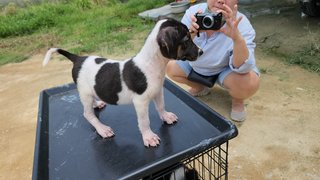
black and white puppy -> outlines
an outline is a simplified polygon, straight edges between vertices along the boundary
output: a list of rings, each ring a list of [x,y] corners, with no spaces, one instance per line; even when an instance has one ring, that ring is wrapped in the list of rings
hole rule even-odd
[[[177,121],[177,116],[173,113],[165,111],[163,91],[163,86],[166,66],[169,60],[185,60],[194,61],[202,54],[202,50],[197,47],[193,42],[187,27],[180,22],[172,19],[163,19],[158,21],[146,40],[144,45],[138,54],[133,58],[122,61],[112,60],[96,56],[79,56],[57,48],[53,48],[49,49],[43,61],[43,65],[47,64],[53,52],[57,52],[65,56],[73,62],[72,77],[77,86],[80,98],[84,108],[84,116],[96,130],[98,134],[105,138],[114,136],[113,130],[109,127],[100,122],[94,113],[94,107],[102,108],[107,104],[119,105],[124,104],[133,103],[137,114],[138,124],[143,140],[145,146],[156,146],[160,144],[160,139],[150,128],[150,122],[148,114],[149,102],[153,99],[160,118],[168,124],[171,124]]]

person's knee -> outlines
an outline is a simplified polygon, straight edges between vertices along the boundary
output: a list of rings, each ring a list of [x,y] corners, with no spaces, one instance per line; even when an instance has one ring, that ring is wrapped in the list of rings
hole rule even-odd
[[[259,78],[255,73],[255,78],[252,78],[249,83],[249,89],[252,93],[252,95],[256,93],[259,88],[260,84],[260,82]]]
[[[174,70],[175,66],[175,62],[173,61],[169,61],[166,68],[166,73],[170,78],[174,77],[174,73],[175,71]]]
[[[243,85],[240,89],[241,92],[243,92],[245,97],[250,97],[254,95],[257,91],[259,87],[259,80],[250,80],[249,82]]]
[[[168,76],[173,79],[175,79],[175,77],[179,77],[184,76],[184,72],[183,71],[178,64],[174,61],[169,61],[166,68],[166,72],[167,76]]]
[[[248,93],[251,96],[256,93],[259,87],[259,77],[255,72],[251,72],[247,78],[246,77],[247,83],[246,83],[244,88]]]
[[[236,77],[236,76],[232,76],[228,77],[229,82],[227,83],[228,85],[227,89],[228,89],[231,96],[241,99],[246,99],[250,97],[256,93],[259,88],[259,83],[260,85],[259,78],[255,73],[249,75],[249,74],[241,76]],[[233,77],[236,79],[232,79],[232,77]]]

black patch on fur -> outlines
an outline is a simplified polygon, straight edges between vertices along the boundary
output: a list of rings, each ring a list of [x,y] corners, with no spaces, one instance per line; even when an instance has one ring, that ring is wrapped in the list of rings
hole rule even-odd
[[[77,81],[79,74],[80,69],[81,71],[82,65],[87,57],[82,57],[77,61],[73,62],[72,75],[73,80],[77,85]]]
[[[117,95],[122,89],[120,76],[119,63],[105,63],[98,72],[95,79],[96,83],[94,87],[96,93],[100,99],[109,104],[114,104],[116,105],[119,99],[118,95]]]
[[[99,64],[107,60],[106,58],[96,58],[95,60],[96,64]]]
[[[138,94],[142,94],[147,88],[147,81],[146,77],[142,71],[136,66],[132,59],[125,63],[123,71],[123,79],[126,84],[130,90],[131,90]]]
[[[76,55],[62,49],[58,49],[57,52],[66,57],[73,62],[75,62],[83,60],[84,57]]]
[[[62,49],[58,49],[57,52],[66,57],[73,62],[72,75],[73,80],[77,85],[77,80],[79,75],[79,71],[81,70],[82,65],[85,60],[86,58],[87,60],[87,56],[79,56],[71,53]]]

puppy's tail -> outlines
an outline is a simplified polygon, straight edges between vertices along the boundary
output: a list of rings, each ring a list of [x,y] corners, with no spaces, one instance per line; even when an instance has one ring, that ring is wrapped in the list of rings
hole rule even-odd
[[[43,64],[43,66],[47,65],[47,64],[49,61],[51,57],[52,53],[57,52],[62,55],[66,57],[73,62],[78,61],[76,60],[81,60],[81,57],[71,53],[62,49],[56,48],[50,48],[47,52],[44,59]]]
[[[51,57],[52,53],[56,52],[58,49],[59,48],[50,48],[47,52],[43,61],[42,65],[45,66],[47,65]]]

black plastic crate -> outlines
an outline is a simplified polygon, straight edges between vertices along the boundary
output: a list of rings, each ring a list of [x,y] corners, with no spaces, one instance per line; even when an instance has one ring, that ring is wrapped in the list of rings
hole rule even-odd
[[[238,132],[236,126],[206,105],[190,95],[170,81],[166,79],[164,93],[167,110],[175,113],[180,118],[177,124],[167,125],[161,121],[152,102],[149,108],[149,113],[152,129],[161,139],[161,145],[155,148],[145,148],[137,125],[136,115],[133,105],[125,105],[117,106],[109,105],[97,113],[101,121],[110,126],[116,133],[115,137],[108,139],[102,139],[95,131],[83,116],[83,110],[75,84],[70,84],[45,90],[40,95],[38,120],[32,179],[96,179],[150,179],[174,177],[181,167],[196,170],[198,179],[228,179],[228,141],[236,136]]]

